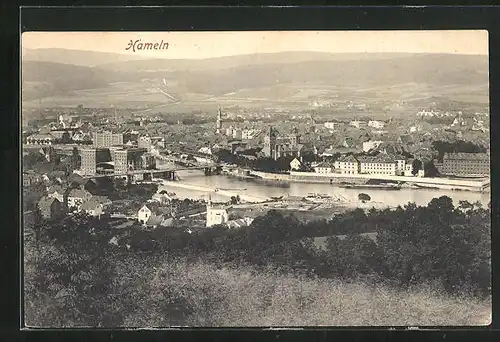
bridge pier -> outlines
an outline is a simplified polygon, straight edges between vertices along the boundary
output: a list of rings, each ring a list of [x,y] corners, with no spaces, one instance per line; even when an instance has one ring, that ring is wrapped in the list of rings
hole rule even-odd
[[[170,181],[174,181],[175,179],[175,171],[165,171],[162,175],[164,178],[165,179]]]

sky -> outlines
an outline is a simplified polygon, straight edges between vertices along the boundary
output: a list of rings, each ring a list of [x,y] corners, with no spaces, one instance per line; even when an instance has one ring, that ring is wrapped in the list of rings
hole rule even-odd
[[[236,55],[290,51],[312,51],[336,53],[390,52],[429,53],[443,53],[481,55],[488,55],[488,32],[484,30],[425,31],[270,31],[178,32],[27,32],[22,35],[22,47],[27,49],[58,48],[140,55],[147,58],[198,59]],[[153,51],[126,50],[130,41],[140,40],[144,43],[169,42],[168,49]]]

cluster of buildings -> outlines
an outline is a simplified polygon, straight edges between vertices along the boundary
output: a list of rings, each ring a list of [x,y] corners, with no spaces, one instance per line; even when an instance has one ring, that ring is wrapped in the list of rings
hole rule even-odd
[[[93,146],[80,149],[81,164],[80,175],[91,176],[98,174],[122,174],[129,171],[140,170],[150,170],[156,168],[156,159],[153,153],[154,145],[155,140],[148,136],[140,137],[137,144],[124,144],[124,133],[100,132],[93,133]]]
[[[112,203],[106,196],[97,196],[93,195],[87,190],[88,184],[92,180],[82,181],[81,179],[79,188],[66,188],[61,185],[54,185],[46,187],[46,194],[38,201],[37,206],[43,218],[49,220],[56,220],[61,218],[70,213],[82,213],[82,212],[94,217],[99,217],[105,213],[105,208]]]
[[[405,176],[409,177],[413,176],[424,177],[425,171],[422,166],[418,171],[413,170],[413,165],[414,159],[401,156],[384,153],[380,153],[374,156],[366,155],[344,155],[334,162],[322,162],[314,167],[315,172],[321,174],[329,174],[336,173],[346,175],[354,175],[365,174],[374,175]],[[441,163],[434,162],[434,164],[441,175],[445,176],[468,177],[484,177],[490,175],[490,157],[489,153],[446,153]]]
[[[357,175],[361,174],[376,175],[399,176],[414,176],[413,172],[413,159],[408,159],[403,156],[393,156],[381,153],[375,156],[360,156],[348,155],[342,156],[334,162],[323,162],[314,167],[314,172],[321,174],[331,174],[335,173],[345,175]],[[424,177],[424,170],[420,169],[415,175],[415,176]]]

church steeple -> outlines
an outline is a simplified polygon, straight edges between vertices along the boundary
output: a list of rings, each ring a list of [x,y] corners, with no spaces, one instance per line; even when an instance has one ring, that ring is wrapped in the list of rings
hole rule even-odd
[[[220,105],[218,108],[217,114],[216,129],[216,133],[219,134],[221,133],[222,123],[222,113]]]

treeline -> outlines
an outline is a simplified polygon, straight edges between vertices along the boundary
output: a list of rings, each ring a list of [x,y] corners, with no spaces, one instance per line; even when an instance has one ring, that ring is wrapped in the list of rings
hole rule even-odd
[[[331,220],[303,223],[292,216],[285,216],[275,211],[270,211],[264,216],[256,218],[248,229],[229,230],[221,226],[182,237],[172,236],[173,231],[166,231],[164,237],[141,238],[140,242],[132,244],[140,250],[168,251],[191,258],[223,262],[247,263],[258,266],[277,264],[288,270],[302,271],[319,277],[353,279],[360,277],[371,277],[401,288],[428,282],[438,282],[447,292],[455,294],[465,291],[471,291],[478,295],[488,293],[489,284],[489,248],[490,214],[489,209],[482,208],[479,203],[473,204],[464,201],[455,209],[450,198],[444,196],[433,200],[424,208],[412,204],[392,210],[371,210],[367,215],[360,208],[337,216]],[[326,237],[326,250],[315,248],[311,237]],[[364,233],[375,233],[372,238],[360,235]],[[341,240],[338,236],[346,235]]]
[[[250,149],[245,151],[245,155],[235,154],[223,149],[216,152],[216,158],[220,161],[230,164],[234,164],[243,167],[251,168],[258,171],[269,172],[284,172],[290,170],[290,163],[295,157],[281,157],[276,160],[272,158],[263,156],[259,153],[261,149]],[[248,156],[252,156],[254,158],[248,158]]]
[[[473,142],[461,140],[458,140],[453,142],[443,141],[435,141],[432,143],[433,149],[438,152],[438,161],[442,162],[445,153],[485,153],[487,149],[483,146],[479,146],[473,143]]]

